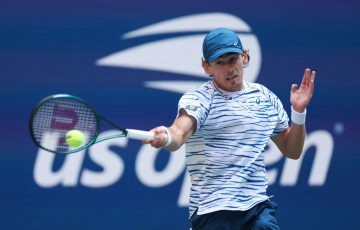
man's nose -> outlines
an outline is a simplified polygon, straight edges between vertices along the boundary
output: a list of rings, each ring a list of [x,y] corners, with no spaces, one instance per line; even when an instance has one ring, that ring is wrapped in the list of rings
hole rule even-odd
[[[234,72],[235,67],[234,69],[235,66],[234,63],[230,62],[227,62],[226,64],[227,72],[230,73]]]

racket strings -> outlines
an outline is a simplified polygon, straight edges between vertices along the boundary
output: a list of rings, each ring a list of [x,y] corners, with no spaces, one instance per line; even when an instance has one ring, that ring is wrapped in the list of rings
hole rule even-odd
[[[81,101],[75,98],[67,97],[59,98],[52,98],[41,104],[33,118],[32,127],[32,131],[34,139],[39,145],[48,150],[53,151],[67,153],[75,148],[70,148],[66,142],[66,133],[71,130],[80,130],[84,135],[84,142],[78,147],[76,149],[84,147],[96,138],[98,126],[96,114],[91,108]]]

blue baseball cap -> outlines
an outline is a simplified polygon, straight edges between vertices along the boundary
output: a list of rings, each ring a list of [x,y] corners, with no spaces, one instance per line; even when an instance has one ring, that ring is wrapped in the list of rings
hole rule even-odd
[[[226,53],[232,52],[237,53],[243,53],[243,49],[242,44],[238,36],[234,31],[224,28],[218,28],[209,32],[204,39],[203,44],[203,57],[206,61],[213,62],[222,55]]]

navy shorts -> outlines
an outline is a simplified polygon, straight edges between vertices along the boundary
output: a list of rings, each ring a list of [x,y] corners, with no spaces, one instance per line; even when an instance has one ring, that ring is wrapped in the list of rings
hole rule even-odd
[[[192,230],[276,230],[280,229],[276,221],[275,212],[277,208],[277,205],[269,200],[267,200],[256,205],[252,208],[246,211],[233,211],[223,210],[210,213],[202,215],[197,215],[197,212],[195,212],[190,219],[190,223]]]

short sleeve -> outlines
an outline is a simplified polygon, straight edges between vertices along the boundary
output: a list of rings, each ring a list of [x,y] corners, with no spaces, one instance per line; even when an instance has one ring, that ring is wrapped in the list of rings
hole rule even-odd
[[[271,91],[265,87],[263,86],[262,85],[265,94],[268,96],[270,101],[277,113],[278,114],[278,118],[277,123],[274,129],[272,136],[276,135],[280,133],[284,130],[289,127],[289,119],[287,114],[284,108],[282,103],[278,97]]]
[[[179,114],[180,109],[184,109],[187,113],[189,115],[195,118],[197,123],[197,125],[196,130],[197,130],[202,127],[205,121],[208,114],[210,103],[210,99],[207,95],[197,91],[192,91],[194,92],[189,92],[184,94],[179,101],[178,106],[178,116]]]

